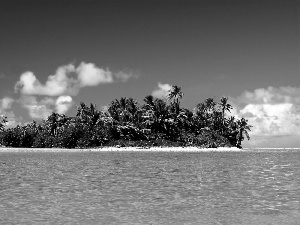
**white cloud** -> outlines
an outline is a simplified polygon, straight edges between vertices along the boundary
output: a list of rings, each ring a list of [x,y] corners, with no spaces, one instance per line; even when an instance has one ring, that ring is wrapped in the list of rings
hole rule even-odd
[[[289,103],[281,103],[279,104],[272,104],[274,105],[266,104],[259,104],[255,105],[251,104],[248,105],[240,111],[241,115],[242,116],[248,119],[250,123],[254,125],[252,133],[255,135],[269,136],[288,135],[295,134],[300,135],[300,114],[296,114],[292,112],[293,104]]]
[[[4,99],[0,99],[0,116],[6,116],[8,121],[6,124],[6,127],[12,127],[17,125],[20,124],[21,118],[17,118],[14,113],[11,109],[11,106],[14,101],[14,99],[7,97],[2,98]]]
[[[21,118],[17,120],[15,120],[15,116],[13,114],[13,118],[12,116],[7,118],[8,122],[6,124],[5,128],[12,128],[18,126],[16,125],[21,125]]]
[[[158,84],[158,88],[153,91],[152,94],[154,97],[162,99],[166,98],[169,92],[172,88],[172,85],[168,84],[163,84],[159,82]]]
[[[23,96],[20,100],[23,107],[27,109],[29,113],[29,116],[33,119],[46,119],[52,112],[51,108],[49,107],[54,104],[54,100],[50,98],[46,98],[38,102],[36,97],[32,96]]]
[[[69,65],[59,67],[54,75],[50,75],[46,81],[45,85],[41,84],[40,82],[33,73],[29,71],[24,73],[20,76],[20,80],[15,84],[15,90],[21,92],[21,94],[30,95],[39,95],[56,96],[61,95],[66,93],[74,95],[77,95],[78,91],[78,81],[72,77],[68,77],[68,73],[69,74],[75,71],[74,65],[69,64]]]
[[[257,89],[252,92],[246,91],[237,99],[239,102],[249,104],[249,103],[256,104],[270,104],[285,103],[289,103],[300,104],[300,88],[287,86],[289,87],[280,87],[278,88],[272,87]]]
[[[14,101],[14,99],[7,97],[2,98],[4,99],[0,99],[0,104],[1,102],[0,106],[0,110],[3,110],[10,109],[12,104]]]
[[[283,147],[289,146],[290,148],[291,143],[298,145],[294,147],[300,147],[300,88],[294,87],[281,87],[277,88],[269,87],[266,89],[257,89],[252,92],[246,91],[239,97],[233,101],[237,109],[233,114],[239,117],[243,117],[248,119],[249,124],[253,125],[252,131],[249,133],[253,140],[248,143],[249,146],[266,147],[275,147],[274,143],[281,146],[276,147]],[[296,141],[295,137],[298,137],[298,143]],[[277,141],[281,139],[281,142]]]
[[[9,121],[5,124],[6,126],[6,128],[14,127],[21,124],[22,117],[21,119],[21,117],[17,118],[13,111],[9,110],[11,111],[2,111],[2,113],[0,109],[0,116],[3,115],[7,117],[7,121]]]
[[[112,73],[108,70],[106,71],[100,68],[98,68],[94,65],[95,64],[82,62],[78,67],[76,70],[76,71],[78,74],[78,79],[81,87],[90,86],[96,86],[100,84],[101,83],[109,83],[113,82],[113,80]]]
[[[115,73],[114,76],[116,79],[122,82],[126,82],[131,78],[137,78],[139,77],[131,73],[126,73],[122,71],[119,72]]]
[[[73,104],[72,97],[70,96],[59,96],[56,101],[55,103],[56,107],[56,112],[60,114],[64,114],[70,109]]]
[[[81,88],[92,86],[97,86],[101,84],[105,84],[115,82],[126,82],[132,78],[137,78],[137,76],[131,73],[126,73],[121,71],[114,73],[110,71],[99,68],[93,63],[89,63],[81,62],[77,68],[73,64],[69,64],[58,67],[54,75],[48,75],[46,82],[43,84],[33,72],[29,71],[22,73],[19,80],[15,85],[15,92],[19,92],[21,96],[19,100],[15,100],[7,97],[0,99],[0,114],[9,115],[13,120],[15,117],[13,112],[8,111],[14,101],[22,105],[22,107],[27,109],[30,117],[33,119],[46,119],[52,112],[56,112],[60,114],[64,114],[72,107],[73,103],[72,96],[76,96],[79,92]],[[46,96],[43,98],[36,96]]]
[[[56,112],[60,114],[64,114],[70,109],[73,104],[73,102],[71,96],[60,96],[57,98],[50,97],[46,97],[40,100],[37,100],[37,97],[33,96],[22,96],[20,100],[19,101],[22,105],[22,106],[28,110],[29,116],[33,119],[47,119],[49,115],[53,112]]]
[[[90,63],[81,62],[77,68],[72,64],[70,64],[59,67],[54,75],[50,75],[44,85],[39,81],[33,72],[28,71],[21,74],[20,79],[15,85],[15,90],[16,92],[20,91],[21,94],[26,95],[36,95],[55,96],[68,95],[75,96],[79,93],[80,88],[90,86],[96,86],[100,84],[109,83],[116,81],[120,81],[125,82],[129,79],[135,76],[121,72],[114,74],[108,70],[104,70],[95,66],[94,64]],[[114,81],[114,77],[116,78]]]

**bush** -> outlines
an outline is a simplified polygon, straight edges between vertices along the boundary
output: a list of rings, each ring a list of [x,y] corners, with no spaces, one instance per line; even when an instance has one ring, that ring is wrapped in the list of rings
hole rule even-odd
[[[215,131],[207,130],[203,130],[200,135],[197,136],[197,140],[198,144],[202,147],[208,148],[225,147],[230,147],[232,146],[228,140],[229,139],[227,139],[219,134]]]

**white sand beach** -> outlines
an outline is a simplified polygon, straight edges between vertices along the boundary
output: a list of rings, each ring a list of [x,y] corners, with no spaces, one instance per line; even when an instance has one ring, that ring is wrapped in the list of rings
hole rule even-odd
[[[146,152],[144,151],[151,152],[236,152],[245,151],[245,150],[234,147],[229,147],[209,148],[186,147],[153,147],[149,148],[135,147],[110,147],[96,148],[78,149],[74,149],[52,148],[14,148],[0,147],[0,152]]]

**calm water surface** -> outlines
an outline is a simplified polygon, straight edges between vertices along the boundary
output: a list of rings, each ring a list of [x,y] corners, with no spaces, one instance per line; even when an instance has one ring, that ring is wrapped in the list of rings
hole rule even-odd
[[[0,153],[0,224],[231,224],[300,224],[300,152],[292,151],[288,152],[244,152],[178,153],[120,152],[48,153]]]

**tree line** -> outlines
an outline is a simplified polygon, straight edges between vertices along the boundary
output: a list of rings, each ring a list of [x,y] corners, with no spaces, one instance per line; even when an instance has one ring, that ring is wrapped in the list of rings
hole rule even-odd
[[[180,107],[180,100],[184,97],[180,87],[175,84],[169,92],[166,101],[149,95],[144,98],[143,104],[140,104],[132,98],[122,97],[111,102],[106,110],[98,110],[94,104],[87,105],[81,102],[77,108],[77,112],[75,116],[71,117],[53,112],[47,119],[39,122],[34,121],[23,126],[19,125],[12,128],[6,128],[7,119],[4,115],[0,120],[0,144],[7,147],[22,147],[45,148],[59,147],[60,148],[84,148],[104,146],[119,146],[123,147],[132,146],[142,147],[161,146],[193,146],[209,148],[216,147],[242,147],[242,142],[245,137],[250,139],[248,131],[250,131],[252,127],[245,118],[238,119],[232,116],[228,117],[226,115],[231,111],[232,107],[228,102],[228,98],[222,97],[217,103],[213,98],[209,98],[199,104],[192,110]]]

